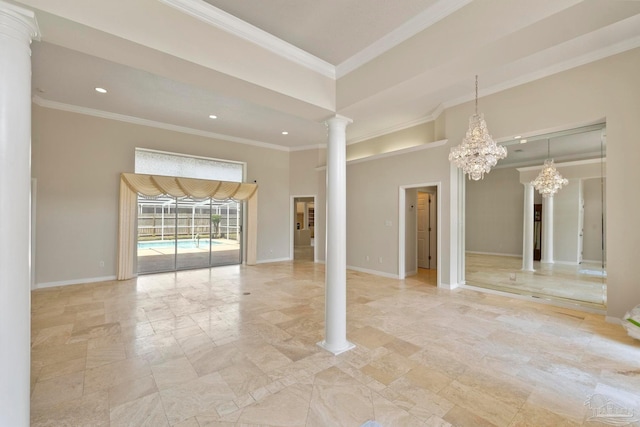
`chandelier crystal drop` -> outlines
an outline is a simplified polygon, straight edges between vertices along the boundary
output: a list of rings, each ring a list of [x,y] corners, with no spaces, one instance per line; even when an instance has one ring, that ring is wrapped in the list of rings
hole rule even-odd
[[[560,173],[557,171],[553,161],[550,157],[550,143],[547,139],[548,147],[548,157],[545,161],[542,169],[539,174],[531,183],[534,187],[544,198],[549,197],[554,195],[559,189],[568,184],[568,179],[562,177]]]
[[[507,151],[505,147],[496,143],[489,133],[487,127],[483,114],[478,114],[478,78],[476,74],[475,113],[469,118],[469,128],[461,144],[452,148],[448,159],[453,163],[472,179],[476,181],[482,179],[485,173],[489,173],[492,167],[494,167],[499,159],[504,159],[507,155]]]

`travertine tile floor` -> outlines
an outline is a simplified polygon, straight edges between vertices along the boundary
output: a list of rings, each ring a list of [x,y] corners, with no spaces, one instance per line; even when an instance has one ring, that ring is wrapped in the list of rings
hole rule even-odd
[[[372,419],[384,426],[553,426],[604,425],[607,409],[598,411],[598,405],[621,408],[630,417],[640,416],[640,343],[629,338],[621,326],[605,323],[602,316],[465,290],[443,291],[424,281],[434,276],[429,273],[401,281],[354,272],[348,272],[348,338],[358,346],[353,350],[335,357],[315,345],[323,338],[324,266],[303,261],[246,267],[238,266],[144,276],[136,280],[61,287],[35,291],[32,296],[32,426],[329,426],[357,427]]]

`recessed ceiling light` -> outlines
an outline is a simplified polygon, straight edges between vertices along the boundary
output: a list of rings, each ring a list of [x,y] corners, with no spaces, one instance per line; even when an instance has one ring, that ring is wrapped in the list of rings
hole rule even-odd
[[[107,90],[103,88],[99,87],[96,87],[95,90],[97,92],[102,93],[104,93],[102,94],[107,93]]]
[[[523,144],[527,143],[527,139],[522,139],[521,138],[520,143]]]
[[[213,119],[217,119],[217,116],[212,114],[208,116],[210,117],[208,118]]]
[[[287,135],[290,133],[287,131],[282,131],[282,135]]]
[[[519,136],[515,136],[514,139],[520,139],[521,137],[521,135],[517,135]]]

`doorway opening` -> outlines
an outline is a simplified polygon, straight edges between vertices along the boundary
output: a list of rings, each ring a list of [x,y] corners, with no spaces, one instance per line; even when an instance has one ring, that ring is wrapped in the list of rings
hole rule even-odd
[[[426,183],[400,187],[399,226],[399,278],[403,279],[408,276],[414,276],[425,282],[441,285],[440,262],[440,249],[441,243],[439,219],[440,215],[440,183]]]
[[[309,261],[313,262],[316,260],[315,247],[315,196],[293,196],[291,200],[292,223],[291,224],[292,232],[290,252],[294,261]]]

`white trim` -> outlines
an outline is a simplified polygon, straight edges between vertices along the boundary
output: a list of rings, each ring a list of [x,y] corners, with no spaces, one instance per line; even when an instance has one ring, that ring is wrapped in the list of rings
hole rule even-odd
[[[436,269],[437,273],[436,284],[437,288],[451,289],[455,289],[458,285],[451,285],[442,283],[441,274],[442,248],[442,181],[432,182],[405,185],[399,186],[399,195],[398,199],[399,203],[398,232],[398,278],[405,279],[407,275],[405,269],[405,263],[406,253],[405,249],[406,243],[406,211],[405,207],[406,203],[406,190],[415,188],[417,189],[425,187],[436,187],[436,240]]]
[[[422,117],[406,122],[402,123],[377,131],[373,132],[357,138],[348,141],[347,145],[352,145],[360,142],[367,141],[371,139],[383,136],[406,129],[420,125],[426,123],[434,121],[437,117],[432,114],[427,116]]]
[[[562,163],[554,163],[557,168],[564,167],[577,166],[593,164],[597,164],[606,163],[606,158],[598,158],[596,159],[592,159],[575,161]],[[516,169],[520,172],[535,171],[541,169],[542,165],[534,166],[519,168]]]
[[[360,272],[374,275],[388,278],[393,279],[400,279],[400,278],[397,274],[388,273],[376,270],[367,269],[359,267],[348,265],[345,267],[349,270],[356,271]]]
[[[316,201],[317,195],[290,195],[290,220],[289,229],[291,233],[290,236],[290,259],[295,261],[295,238],[294,234],[296,229],[295,227],[296,219],[294,212],[297,212],[295,204],[295,199],[300,198],[313,198],[314,209],[314,213],[315,211]],[[317,256],[317,249],[318,245],[314,243],[313,248],[313,260],[315,263]],[[315,229],[315,218],[314,220],[314,231]]]
[[[112,276],[107,276],[87,278],[80,279],[76,279],[61,281],[49,282],[41,283],[37,283],[34,289],[41,289],[53,287],[73,285],[92,283],[101,282],[114,281],[118,278],[114,275]]]
[[[336,76],[336,68],[331,64],[273,35],[234,16],[205,2],[196,0],[159,0],[160,2],[213,26],[250,42],[295,63],[313,71],[335,80]]]
[[[464,284],[452,283],[454,284],[444,283],[440,283],[442,284],[438,287],[442,289],[453,290],[461,288],[463,285]]]
[[[486,88],[482,90],[479,96],[480,98],[494,94],[544,78],[587,64],[630,50],[640,47],[640,36],[638,36],[603,48],[550,66],[518,77]],[[443,107],[440,111],[474,100],[475,94],[472,93],[452,100],[443,102]]]
[[[292,261],[292,258],[286,257],[282,258],[270,259],[257,260],[256,263],[257,264],[263,264],[279,262]]]
[[[605,321],[608,323],[616,324],[618,325],[622,325],[623,323],[622,319],[616,317],[610,316],[605,316]]]
[[[448,139],[433,142],[411,147],[406,148],[390,152],[377,154],[368,157],[356,159],[351,160],[347,161],[347,165],[355,164],[370,161],[376,160],[384,158],[396,156],[423,150],[430,149],[445,145],[448,143]]]
[[[517,254],[497,253],[490,252],[472,251],[466,251],[465,254],[476,254],[481,255],[500,256],[511,257],[522,258],[522,254]]]
[[[473,0],[440,0],[427,9],[416,15],[399,27],[384,36],[367,47],[341,63],[336,68],[336,74],[337,78],[342,77],[389,50],[443,19],[472,1]]]
[[[326,149],[327,146],[325,142],[325,144],[321,144],[311,145],[296,147],[290,147],[289,150],[291,152],[299,151],[303,151],[317,149]]]
[[[36,237],[37,211],[37,178],[31,178],[31,208],[30,212],[31,216],[30,221],[31,228],[30,229],[30,261],[31,267],[30,272],[31,276],[30,281],[31,290],[36,289],[36,245],[37,241]]]
[[[31,99],[35,104],[43,107],[92,116],[107,119],[125,122],[140,125],[188,134],[226,141],[244,144],[281,151],[290,152],[289,148],[273,144],[242,138],[210,132],[200,130],[181,126],[164,123],[132,116],[115,113],[84,107],[47,100],[36,95]]]
[[[428,143],[419,145],[402,149],[384,153],[376,154],[371,156],[355,159],[349,160],[346,162],[348,166],[354,164],[376,160],[384,158],[392,157],[409,153],[430,149],[445,145],[448,143],[448,139]],[[317,171],[321,171],[326,170],[326,165],[314,168]]]

